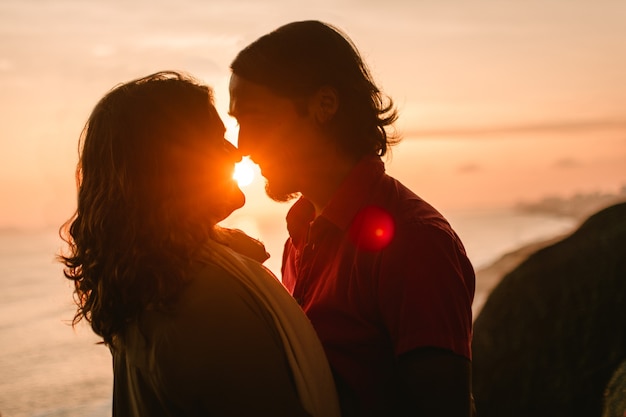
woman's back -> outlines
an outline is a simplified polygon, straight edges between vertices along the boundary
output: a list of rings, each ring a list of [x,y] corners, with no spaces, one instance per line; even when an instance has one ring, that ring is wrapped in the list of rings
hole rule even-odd
[[[268,311],[236,278],[214,264],[196,265],[192,278],[169,313],[153,311],[144,313],[138,323],[134,323],[128,327],[123,345],[112,349],[116,384],[114,409],[116,415],[160,416],[203,415],[236,416],[255,415],[292,416],[307,415],[299,401],[287,359],[284,353],[280,337]]]

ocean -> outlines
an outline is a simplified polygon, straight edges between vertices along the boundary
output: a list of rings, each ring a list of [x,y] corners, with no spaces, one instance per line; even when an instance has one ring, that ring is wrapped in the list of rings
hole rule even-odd
[[[74,310],[69,281],[62,276],[62,265],[55,261],[55,255],[64,246],[55,230],[27,231],[5,230],[0,232],[0,417],[99,417],[111,415],[112,372],[110,355],[106,347],[97,344],[98,340],[83,322],[73,329],[70,324]],[[571,218],[519,213],[508,209],[495,209],[451,212],[444,213],[460,236],[474,265],[478,269],[487,265],[506,253],[528,243],[553,237],[572,230],[578,222]],[[268,264],[271,270],[277,271],[284,235],[282,219],[272,224],[265,222],[256,230],[273,256]],[[239,226],[246,231],[247,223],[235,216],[228,226]]]

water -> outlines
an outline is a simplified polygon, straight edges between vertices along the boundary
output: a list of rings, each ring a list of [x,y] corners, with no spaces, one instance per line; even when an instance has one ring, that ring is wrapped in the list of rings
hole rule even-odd
[[[54,261],[54,253],[58,250],[60,243],[54,231],[24,233],[15,231],[0,233],[0,376],[0,412],[3,417],[42,416],[75,416],[104,415],[95,413],[104,404],[110,408],[111,378],[111,358],[105,347],[94,345],[98,341],[85,326],[79,326],[75,332],[67,322],[72,319],[73,309],[69,282],[62,277],[61,266]]]
[[[481,269],[491,264],[504,254],[511,252],[525,245],[550,238],[570,231],[578,224],[578,220],[572,218],[547,215],[530,214],[508,209],[484,209],[479,210],[443,212],[463,242],[469,256],[475,269]]]
[[[110,354],[104,346],[96,344],[98,340],[84,324],[73,330],[69,324],[74,312],[69,281],[62,276],[62,268],[54,259],[62,244],[54,230],[35,232],[3,231],[0,236],[0,417],[98,417],[110,415],[112,378]],[[521,245],[569,231],[576,224],[572,219],[520,214],[507,210],[484,210],[445,213],[461,237],[474,264],[478,268],[486,265],[505,253]],[[248,219],[234,217],[233,223],[241,222],[240,227],[245,230],[252,225],[274,255],[270,266],[274,271],[279,262],[284,236],[282,216],[272,224],[269,220],[251,224]]]

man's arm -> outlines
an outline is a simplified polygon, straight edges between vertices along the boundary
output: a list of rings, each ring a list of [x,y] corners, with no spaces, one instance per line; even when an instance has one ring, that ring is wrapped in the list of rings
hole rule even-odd
[[[471,391],[471,362],[466,358],[447,350],[436,348],[417,348],[401,355],[399,359],[400,377],[408,396],[407,407],[414,408],[413,416],[425,416],[468,417],[474,415]]]
[[[466,417],[471,415],[471,368],[472,304],[475,282],[474,271],[457,236],[443,224],[414,222],[398,228],[398,234],[382,259],[378,294],[382,313],[398,356],[400,382],[406,392],[406,401],[402,405],[413,409],[408,415]]]

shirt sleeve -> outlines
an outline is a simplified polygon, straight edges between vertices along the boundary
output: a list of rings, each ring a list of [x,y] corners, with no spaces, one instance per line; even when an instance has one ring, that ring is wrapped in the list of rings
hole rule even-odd
[[[446,349],[471,360],[472,311],[471,306],[474,294],[475,277],[473,268],[458,237],[447,224],[414,222],[396,227],[396,233],[390,245],[383,251],[378,278],[378,299],[382,318],[392,338],[397,355],[422,347],[433,347]]]

